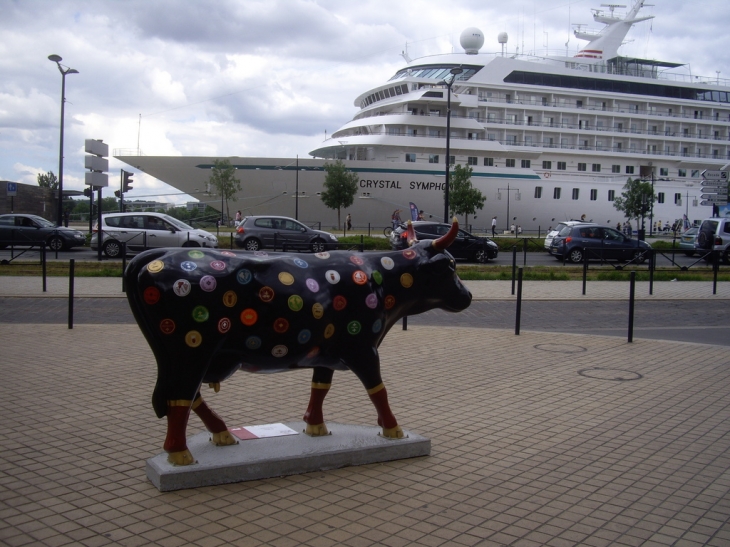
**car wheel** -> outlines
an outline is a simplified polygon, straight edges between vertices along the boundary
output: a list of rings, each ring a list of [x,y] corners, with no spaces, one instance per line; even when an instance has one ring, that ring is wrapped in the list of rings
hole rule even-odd
[[[481,249],[476,252],[474,257],[476,262],[482,263],[486,263],[488,260],[487,250]]]
[[[643,251],[638,250],[633,252],[632,256],[632,260],[636,263],[641,264],[645,262],[646,260],[646,255],[644,251]]]
[[[705,231],[703,231],[698,234],[697,239],[698,245],[699,243],[700,248],[705,249],[709,249],[710,247],[709,243],[710,241],[711,234]]]
[[[725,249],[722,254],[722,260],[724,264],[729,264],[730,262],[730,249]]]
[[[198,242],[192,241],[187,241],[182,244],[182,247],[200,247],[200,245]]]
[[[571,262],[576,263],[581,263],[583,260],[583,253],[580,249],[576,248],[570,250],[568,255]]]
[[[62,239],[58,236],[51,236],[47,241],[48,247],[53,251],[60,251],[64,248],[64,243]]]
[[[692,251],[685,251],[684,254],[689,257],[695,256],[693,255],[696,254]]]
[[[314,253],[323,252],[327,249],[326,248],[325,242],[321,239],[317,239],[312,242],[310,246],[311,250]]]
[[[244,243],[243,247],[247,250],[252,251],[256,251],[260,250],[261,246],[261,244],[259,240],[255,238],[248,238]]]
[[[118,241],[114,240],[107,240],[103,245],[103,251],[106,256],[110,258],[116,258],[120,256],[122,251],[121,245]]]

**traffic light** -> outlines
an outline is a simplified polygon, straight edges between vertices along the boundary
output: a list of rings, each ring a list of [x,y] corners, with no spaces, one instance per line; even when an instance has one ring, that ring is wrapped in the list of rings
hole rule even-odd
[[[130,185],[134,182],[132,179],[133,173],[123,171],[123,179],[122,192],[125,193],[133,189],[134,188]]]
[[[91,197],[93,191],[91,187],[88,187],[83,190],[83,192],[84,196],[89,197]]]
[[[120,198],[121,194],[120,190],[118,190],[114,191],[114,193],[115,197]]]

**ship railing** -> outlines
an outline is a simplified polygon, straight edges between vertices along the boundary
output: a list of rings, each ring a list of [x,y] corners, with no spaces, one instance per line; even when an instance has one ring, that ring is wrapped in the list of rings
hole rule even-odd
[[[122,157],[129,156],[146,156],[139,148],[133,149],[115,148],[112,155],[116,157],[118,156]]]

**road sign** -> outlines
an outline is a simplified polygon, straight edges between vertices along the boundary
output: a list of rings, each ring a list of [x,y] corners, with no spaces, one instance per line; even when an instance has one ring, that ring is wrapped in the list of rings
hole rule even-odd
[[[724,194],[710,193],[708,194],[701,194],[701,199],[706,199],[713,200],[722,199],[726,200],[728,195]]]
[[[702,191],[713,192],[718,193],[716,192],[725,193],[728,188],[728,184],[723,184],[719,185],[715,184],[709,184],[705,181],[703,181],[702,186]]]
[[[721,196],[710,194],[704,194],[700,197],[704,200],[711,203],[722,204],[727,204],[727,196]]]
[[[710,170],[704,170],[701,174],[704,179],[709,180],[715,180],[728,181],[728,171]]]
[[[702,201],[701,200],[700,205],[704,206],[723,205],[727,205],[727,201],[723,201],[719,202],[711,201],[707,200],[709,201]]]
[[[7,197],[12,197],[17,195],[17,183],[13,182],[7,182]]]

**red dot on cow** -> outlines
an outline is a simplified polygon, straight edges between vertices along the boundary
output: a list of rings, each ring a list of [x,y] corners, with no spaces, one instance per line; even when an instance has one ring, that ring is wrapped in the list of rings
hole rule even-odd
[[[347,300],[343,296],[339,295],[333,299],[333,307],[336,311],[340,311],[344,309],[345,308],[347,304]]]
[[[146,303],[150,305],[157,303],[160,299],[160,291],[155,287],[147,287],[144,291],[143,297]]]
[[[257,322],[258,316],[257,312],[253,309],[249,308],[242,311],[240,315],[240,319],[243,324],[247,326],[252,326]]]
[[[384,300],[385,308],[387,309],[391,309],[395,304],[395,298],[391,295],[387,295]]]

